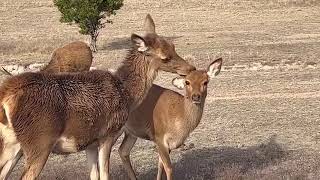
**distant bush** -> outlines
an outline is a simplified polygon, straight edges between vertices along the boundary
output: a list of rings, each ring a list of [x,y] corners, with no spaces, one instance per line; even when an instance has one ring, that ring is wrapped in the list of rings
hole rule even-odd
[[[59,10],[62,14],[60,21],[66,23],[76,23],[80,28],[80,34],[90,35],[90,46],[95,53],[97,50],[96,44],[97,38],[99,34],[99,30],[104,27],[106,23],[113,23],[110,19],[103,21],[106,17],[109,17],[116,14],[116,10],[119,10],[123,5],[123,0],[53,0],[55,5]]]

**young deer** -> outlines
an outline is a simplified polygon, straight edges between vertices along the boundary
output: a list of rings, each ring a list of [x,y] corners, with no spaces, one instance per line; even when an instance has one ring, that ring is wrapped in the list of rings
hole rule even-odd
[[[109,158],[115,137],[120,133],[123,126],[127,121],[130,113],[138,107],[147,94],[159,70],[185,75],[196,69],[177,54],[173,44],[155,33],[155,27],[151,16],[147,15],[145,23],[147,34],[143,37],[132,33],[131,37],[134,47],[130,50],[122,64],[117,70],[114,75],[107,71],[93,71],[78,73],[57,74],[43,73],[26,73],[8,78],[0,88],[0,104],[7,121],[7,127],[1,127],[0,154],[0,165],[3,166],[6,161],[12,158],[14,150],[21,148],[25,157],[25,169],[22,176],[23,180],[37,178],[45,164],[51,151],[58,153],[74,153],[79,151],[86,150],[90,172],[90,179],[109,179]],[[7,158],[8,153],[12,156]]]
[[[207,94],[207,87],[209,80],[219,74],[222,64],[222,59],[220,58],[212,62],[206,71],[200,70],[193,71],[184,78],[176,78],[171,82],[180,89],[185,88],[186,94],[183,96],[177,92],[154,85],[152,87],[143,103],[134,111],[130,114],[130,118],[124,127],[125,135],[124,139],[119,149],[119,153],[130,179],[136,179],[136,177],[130,162],[130,152],[136,141],[137,137],[155,142],[159,155],[159,162],[157,179],[160,180],[162,176],[163,166],[168,180],[172,180],[172,167],[169,155],[170,151],[177,148],[182,145],[185,140],[189,135],[198,125],[201,119],[205,101]]]
[[[50,62],[42,69],[40,71],[49,73],[70,72],[76,72],[89,71],[89,70],[91,66],[93,57],[92,56],[92,52],[90,48],[86,43],[79,41],[75,41],[57,49],[53,52]],[[8,75],[12,75],[11,73],[7,71],[3,66],[2,68],[2,72]]]
[[[89,47],[86,43],[79,41],[75,41],[55,50],[53,53],[51,60],[48,65],[43,68],[40,72],[53,73],[72,72],[76,72],[89,71],[90,67],[92,63],[92,53]],[[1,163],[5,162],[5,164],[0,166],[2,167],[0,175],[0,180],[8,178],[12,170],[16,164],[22,156],[22,153],[20,149],[20,145],[13,139],[9,139],[5,142],[10,146],[15,146],[17,147],[12,149],[14,150],[8,154],[4,157],[5,156],[1,157],[8,159],[6,160],[1,159]],[[6,132],[7,128],[6,125],[7,120],[3,113],[0,113],[0,126],[2,127],[3,131],[10,134],[10,130]],[[4,72],[8,75],[13,75],[2,67]],[[0,142],[1,145],[1,139]]]

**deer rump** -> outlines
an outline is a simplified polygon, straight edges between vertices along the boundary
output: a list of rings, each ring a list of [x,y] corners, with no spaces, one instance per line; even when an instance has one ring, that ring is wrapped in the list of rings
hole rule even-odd
[[[85,43],[81,41],[76,41],[68,44],[62,47],[56,49],[52,54],[51,60],[50,61],[46,66],[39,70],[42,72],[51,73],[72,72],[76,72],[89,71],[92,64],[92,58],[93,60],[92,52],[89,46]],[[9,75],[14,75],[2,66],[0,70],[3,74]]]

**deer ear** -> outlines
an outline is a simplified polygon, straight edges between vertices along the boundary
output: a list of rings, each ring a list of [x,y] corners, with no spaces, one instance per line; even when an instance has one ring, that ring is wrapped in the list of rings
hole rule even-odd
[[[145,19],[144,26],[146,33],[156,33],[155,30],[155,24],[150,14],[147,14],[146,18]]]
[[[185,85],[185,79],[181,77],[177,77],[172,80],[172,85],[173,85],[179,89],[184,89]]]
[[[215,60],[208,66],[207,73],[210,78],[212,78],[216,76],[220,73],[222,64],[222,58],[219,58]]]
[[[147,51],[148,49],[147,44],[146,46],[146,41],[141,37],[135,34],[132,34],[131,36],[131,40],[137,48],[138,51],[143,52]]]

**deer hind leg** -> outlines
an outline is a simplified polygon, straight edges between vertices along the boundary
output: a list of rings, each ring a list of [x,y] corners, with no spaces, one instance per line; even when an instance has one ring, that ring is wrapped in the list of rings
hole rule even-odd
[[[127,172],[130,179],[132,180],[136,180],[136,176],[132,167],[130,160],[130,152],[134,145],[137,140],[137,138],[131,135],[127,132],[125,130],[125,135],[121,145],[119,149],[119,153],[124,166]]]
[[[35,131],[30,131],[24,130],[26,131],[22,134],[18,134],[18,138],[21,144],[21,147],[23,151],[23,153],[25,157],[25,168],[21,179],[24,180],[32,180],[37,178],[41,172],[48,158],[48,157],[52,150],[57,140],[58,139],[56,134],[50,133],[51,129],[47,129],[49,130],[42,133],[35,133]]]
[[[110,167],[109,166],[110,156],[113,144],[113,139],[112,137],[108,137],[104,142],[99,145],[99,150],[98,154],[99,162],[99,168],[100,180],[109,180],[110,178],[109,171]]]
[[[160,156],[159,155],[158,165],[157,180],[162,180],[163,170],[164,166],[163,168],[163,164]]]
[[[9,173],[11,164],[13,163],[15,158],[17,154],[20,150],[20,145],[17,140],[14,132],[13,129],[12,129],[1,123],[0,124],[0,168],[1,170],[0,179],[4,179],[7,175],[5,175]]]
[[[90,145],[86,150],[86,155],[88,163],[88,167],[90,171],[90,179],[93,180],[99,180],[99,176],[98,161],[98,147],[94,145]]]
[[[159,156],[160,156],[163,167],[166,173],[167,179],[168,180],[172,180],[173,178],[172,164],[171,163],[169,154],[170,154],[170,149],[161,143],[157,143]],[[159,174],[157,176],[157,180],[161,180],[161,174]],[[162,173],[162,169],[161,171],[160,173]],[[158,172],[159,173],[159,169]]]
[[[6,162],[6,163],[2,169],[1,171],[0,178],[2,180],[7,180],[10,175],[13,169],[22,156],[23,155],[21,149],[19,148],[18,152],[15,154],[14,158]]]
[[[30,146],[30,145],[26,147],[22,146],[23,151],[25,156],[25,169],[22,176],[21,180],[33,180],[37,178],[42,170],[47,160],[53,146],[53,143],[44,144],[36,143],[38,144],[32,143],[30,143],[34,145]]]
[[[110,178],[110,158],[112,147],[121,134],[123,132],[121,131],[120,131],[113,136],[109,136],[100,141],[99,146],[98,156],[99,160],[99,166],[100,180],[109,180]]]

